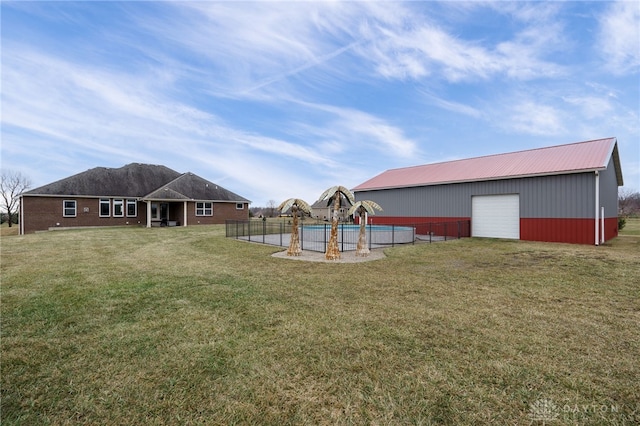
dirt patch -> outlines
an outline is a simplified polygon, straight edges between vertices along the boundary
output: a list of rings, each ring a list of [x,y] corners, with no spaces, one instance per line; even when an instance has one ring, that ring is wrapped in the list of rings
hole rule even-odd
[[[334,260],[327,260],[324,253],[315,251],[303,250],[300,256],[288,256],[286,250],[275,253],[271,256],[293,260],[316,262],[337,263],[357,263],[378,260],[386,257],[382,249],[375,249],[370,251],[369,255],[365,257],[356,256],[355,251],[342,252],[340,259]]]

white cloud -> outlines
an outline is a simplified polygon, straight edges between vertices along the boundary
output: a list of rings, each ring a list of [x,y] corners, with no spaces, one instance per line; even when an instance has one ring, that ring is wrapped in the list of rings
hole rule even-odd
[[[582,111],[583,115],[588,119],[594,119],[594,118],[610,116],[613,109],[613,106],[609,98],[598,97],[594,96],[569,96],[562,98],[565,102],[578,108]]]
[[[463,103],[455,102],[443,99],[432,94],[424,90],[420,90],[425,95],[428,102],[434,104],[440,108],[460,114],[475,118],[479,118],[483,115],[482,111],[478,109]]]
[[[640,68],[640,3],[636,1],[617,1],[610,6],[606,13],[601,16],[598,46],[601,50],[601,55],[607,69],[616,74],[623,74],[637,72]]]
[[[553,106],[537,103],[533,101],[524,101],[513,105],[509,109],[510,113],[506,113],[505,117],[501,122],[501,126],[511,131],[528,134],[548,136],[561,134],[565,132],[562,116],[561,112]]]
[[[187,2],[172,4],[178,13],[188,17],[183,25],[172,20],[142,20],[139,24],[159,38],[186,49],[207,62],[210,85],[215,94],[233,97],[262,95],[255,90],[279,82],[279,90],[294,90],[286,84],[288,79],[301,73],[310,78],[309,69],[321,68],[331,75],[353,80],[360,78],[363,73],[387,79],[418,80],[433,76],[452,82],[480,80],[502,75],[510,78],[524,80],[565,73],[563,68],[542,58],[563,47],[562,27],[552,20],[556,8],[539,5],[508,8],[514,13],[522,15],[518,19],[531,22],[512,38],[493,44],[481,39],[470,39],[448,31],[423,13],[416,13],[417,5],[410,3],[323,2],[317,3],[251,3],[251,7],[231,2]]]
[[[326,123],[315,126],[304,125],[304,132],[314,135],[326,143],[331,152],[338,153],[348,152],[353,153],[361,153],[365,150],[373,150],[383,153],[388,156],[398,158],[410,158],[416,155],[418,150],[416,143],[405,135],[401,128],[394,126],[383,119],[369,113],[351,108],[347,108],[321,104],[315,104],[300,101],[296,104],[327,114],[324,119]]]

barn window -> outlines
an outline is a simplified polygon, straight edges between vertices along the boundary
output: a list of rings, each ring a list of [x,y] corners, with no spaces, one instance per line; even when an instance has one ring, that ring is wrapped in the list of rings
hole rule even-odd
[[[109,217],[110,215],[110,200],[108,199],[100,199],[99,204],[100,205],[99,214],[100,217]]]
[[[213,214],[213,203],[211,202],[196,202],[196,216],[212,216]]]
[[[136,217],[137,215],[137,203],[135,199],[130,199],[126,200],[126,209],[127,207],[126,213],[127,217]]]
[[[116,217],[123,217],[124,215],[124,200],[122,199],[114,199],[113,202],[113,216]]]
[[[75,200],[64,200],[63,203],[63,217],[76,217],[77,209],[77,204]]]

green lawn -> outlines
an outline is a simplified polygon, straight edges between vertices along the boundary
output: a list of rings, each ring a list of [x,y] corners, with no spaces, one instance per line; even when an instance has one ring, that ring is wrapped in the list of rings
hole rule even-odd
[[[278,248],[225,239],[223,227],[101,229],[53,232],[23,236],[4,236],[1,241],[1,408],[2,424],[121,424],[142,425],[181,424],[440,424],[463,425],[500,424],[639,424],[640,413],[640,221],[629,220],[623,236],[601,247],[474,239],[388,248],[384,260],[354,264],[310,263],[270,257]]]

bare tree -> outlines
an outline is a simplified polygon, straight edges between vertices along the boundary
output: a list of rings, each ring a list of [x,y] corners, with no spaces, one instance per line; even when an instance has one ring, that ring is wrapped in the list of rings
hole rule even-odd
[[[628,216],[635,215],[640,213],[640,192],[635,192],[630,189],[623,189],[619,192],[618,199],[619,212],[621,216]]]
[[[270,217],[274,217],[275,215],[277,205],[275,200],[272,199],[267,202],[267,215]]]
[[[6,212],[10,228],[12,225],[14,216],[18,213],[17,208],[19,201],[19,196],[25,191],[30,188],[31,184],[30,180],[19,172],[7,170],[2,172],[0,183],[0,190],[2,193],[2,208]]]

